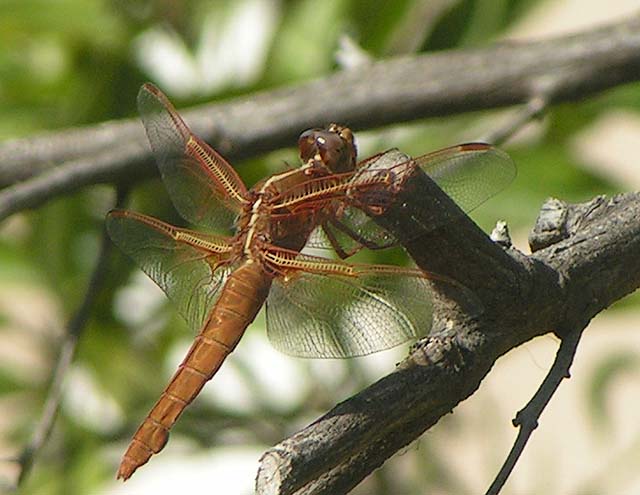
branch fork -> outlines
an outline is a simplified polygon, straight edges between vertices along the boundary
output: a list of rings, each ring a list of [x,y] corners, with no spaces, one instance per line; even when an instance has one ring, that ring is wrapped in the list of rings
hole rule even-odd
[[[305,428],[266,452],[262,457],[255,489],[260,494],[345,494],[396,452],[413,441],[477,389],[497,358],[518,345],[553,330],[562,337],[556,360],[538,391],[513,422],[521,429],[512,451],[487,494],[498,494],[537,423],[541,413],[562,380],[567,377],[581,334],[593,315],[640,285],[640,263],[634,255],[640,247],[640,196],[628,193],[609,200],[600,198],[582,205],[557,204],[566,212],[556,216],[555,228],[563,234],[528,256],[492,242],[468,217],[461,217],[452,228],[435,229],[404,245],[421,268],[461,281],[479,297],[484,306],[483,314],[470,318],[462,311],[443,305],[434,317],[433,330],[427,338],[413,347],[409,356],[390,374],[344,402]],[[422,178],[417,196],[455,216],[457,207],[427,178]],[[402,222],[392,209],[383,220],[400,229],[392,233],[402,239]],[[605,281],[592,275],[604,267],[617,282]],[[581,308],[573,313],[565,308]]]

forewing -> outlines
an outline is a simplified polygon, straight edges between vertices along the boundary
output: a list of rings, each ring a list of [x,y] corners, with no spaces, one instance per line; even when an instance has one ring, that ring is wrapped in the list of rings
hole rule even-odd
[[[472,210],[508,186],[516,176],[516,167],[509,155],[499,149],[484,143],[468,143],[447,148],[416,158],[415,162],[425,172],[466,212]]]
[[[217,298],[224,283],[231,271],[230,256],[231,246],[228,238],[222,236],[208,235],[184,229],[179,229],[154,218],[125,210],[114,210],[108,214],[106,224],[109,235],[117,246],[134,260],[147,275],[157,283],[175,305],[180,313],[194,330],[199,330],[204,322]]]
[[[432,316],[431,294],[427,280],[419,271],[378,265],[351,265],[341,262],[300,255],[296,259],[282,264],[288,275],[275,279],[267,301],[267,328],[270,341],[279,351],[299,357],[338,358],[364,355],[390,348],[425,335],[431,326]],[[349,268],[351,275],[338,274]]]
[[[163,93],[151,84],[144,84],[138,95],[138,108],[164,183],[175,206],[181,216],[190,222],[213,229],[230,228],[247,200],[247,189],[233,168],[214,150],[192,133]]]
[[[409,179],[416,166],[424,172],[467,213],[508,186],[516,176],[516,167],[509,155],[497,148],[485,143],[466,143],[445,148],[416,158],[412,158],[396,149],[391,149],[366,160],[358,165],[358,172],[351,181],[355,187],[353,194],[360,194],[360,198],[372,204],[388,202],[387,196],[391,195]],[[370,181],[386,172],[387,187],[369,188]]]

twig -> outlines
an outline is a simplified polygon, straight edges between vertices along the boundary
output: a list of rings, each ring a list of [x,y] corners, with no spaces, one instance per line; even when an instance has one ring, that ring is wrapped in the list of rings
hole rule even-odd
[[[517,414],[513,421],[514,427],[520,427],[517,437],[511,450],[495,479],[487,491],[485,495],[497,495],[501,490],[523,451],[532,433],[538,426],[538,419],[556,391],[563,379],[570,377],[570,370],[584,327],[580,327],[566,335],[561,341],[555,360],[543,382],[528,404],[521,410]]]
[[[551,81],[560,81],[549,103],[579,99],[611,87],[640,79],[640,15],[619,23],[561,38],[525,43],[505,43],[482,49],[450,51],[381,61],[355,70],[341,71],[325,78],[295,86],[243,97],[219,104],[205,105],[183,113],[196,132],[211,143],[231,161],[256,155],[293,144],[301,130],[335,121],[345,123],[357,130],[428,117],[448,115],[482,109],[498,108],[527,102]],[[45,201],[83,185],[106,181],[121,182],[155,173],[140,125],[130,119],[5,143],[0,146],[0,184],[7,185],[37,177],[53,166],[67,172],[48,177],[57,184],[50,194],[40,197],[42,187],[33,189],[29,200],[22,198],[22,208],[35,208]],[[7,213],[10,199],[0,192],[0,205]],[[123,150],[136,148],[142,152],[129,155]],[[87,167],[77,168],[77,162],[84,162]]]
[[[550,100],[549,96],[537,95],[529,100],[526,105],[522,107],[505,123],[493,131],[478,139],[478,141],[499,145],[505,142],[509,139],[517,132],[531,121],[540,117],[547,107]]]
[[[19,471],[16,487],[20,487],[30,472],[39,453],[49,437],[58,412],[61,401],[64,381],[73,359],[78,342],[89,318],[107,272],[112,246],[111,240],[104,229],[96,264],[88,284],[85,296],[79,307],[67,324],[65,337],[62,343],[59,355],[52,374],[45,404],[39,420],[35,426],[33,435],[18,457]],[[115,202],[117,207],[122,206],[127,193],[119,191]]]

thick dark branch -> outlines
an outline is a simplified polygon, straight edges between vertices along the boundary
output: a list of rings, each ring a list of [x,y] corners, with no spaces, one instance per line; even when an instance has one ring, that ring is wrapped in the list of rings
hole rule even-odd
[[[333,121],[343,122],[358,130],[393,123],[528,102],[540,96],[552,102],[578,99],[610,87],[640,79],[640,16],[621,23],[567,37],[528,43],[505,43],[482,49],[445,52],[387,60],[299,85],[240,98],[225,103],[200,106],[184,114],[197,132],[208,140],[230,160],[252,156],[292,144],[301,130]],[[0,220],[20,209],[36,207],[49,199],[86,185],[106,181],[124,181],[154,172],[141,127],[130,119],[5,143],[0,148],[0,185],[18,184],[14,188],[0,193]],[[60,173],[43,176],[43,171],[57,165]],[[35,188],[28,179],[37,176],[41,182]],[[45,186],[49,180],[55,183],[54,187]]]
[[[640,245],[640,194],[627,194],[608,200],[599,198],[586,205],[571,206],[561,205],[565,212],[554,216],[563,223],[556,230],[561,233],[553,243],[527,257],[513,249],[505,250],[493,243],[464,216],[453,226],[428,233],[406,246],[422,268],[460,280],[476,294],[484,307],[484,312],[472,318],[459,309],[444,306],[437,312],[432,332],[394,372],[338,406],[314,423],[264,454],[257,481],[258,493],[291,494],[345,493],[397,451],[414,440],[475,391],[498,357],[532,338],[553,331],[562,336],[565,329],[581,330],[596,313],[640,286],[640,259],[636,256]],[[455,206],[426,181],[419,195],[430,203],[427,208],[444,208],[444,213],[456,216]],[[393,224],[401,229],[401,223],[394,217]]]

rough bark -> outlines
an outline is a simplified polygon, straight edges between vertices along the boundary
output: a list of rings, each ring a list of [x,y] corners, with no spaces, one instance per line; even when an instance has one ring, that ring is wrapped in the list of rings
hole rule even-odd
[[[504,248],[494,243],[465,216],[454,225],[432,231],[406,244],[407,249],[422,268],[462,281],[480,300],[483,310],[471,316],[464,306],[442,305],[437,313],[430,336],[418,344],[394,372],[342,403],[307,427],[266,452],[262,459],[257,481],[257,494],[333,494],[346,493],[393,454],[417,438],[457,405],[474,393],[497,359],[511,349],[540,335],[554,331],[561,339],[571,330],[584,328],[593,316],[640,286],[640,260],[636,254],[640,246],[640,194],[624,194],[611,199],[599,197],[583,205],[568,205],[555,200],[548,203],[532,237],[536,251],[528,257],[513,248]],[[456,206],[426,180],[419,197],[429,199],[425,211],[456,215]],[[400,219],[390,218],[401,234]],[[442,295],[442,286],[434,289]]]

